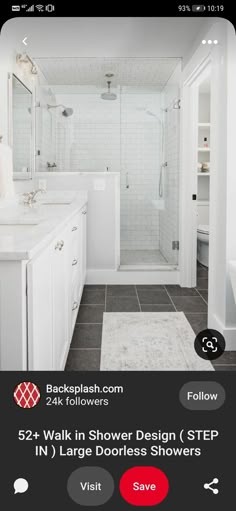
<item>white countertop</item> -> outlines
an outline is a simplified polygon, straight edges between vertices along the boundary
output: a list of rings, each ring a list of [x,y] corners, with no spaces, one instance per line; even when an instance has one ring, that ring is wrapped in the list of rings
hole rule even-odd
[[[74,192],[76,191],[49,191],[44,194],[38,194],[36,200],[38,201],[31,207],[20,203],[13,205],[0,208],[0,260],[8,261],[19,260],[27,260],[31,259],[41,250],[48,245],[57,235],[74,214],[82,209],[87,202],[88,196],[87,191]],[[68,204],[60,204],[60,201],[68,201]],[[50,204],[43,204],[50,201]]]

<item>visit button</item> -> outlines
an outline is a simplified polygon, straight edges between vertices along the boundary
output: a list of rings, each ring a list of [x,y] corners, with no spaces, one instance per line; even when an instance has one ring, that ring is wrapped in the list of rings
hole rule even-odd
[[[139,466],[128,469],[122,476],[120,482],[120,493],[124,500],[130,504],[136,506],[153,506],[162,502],[167,496],[169,489],[169,482],[167,477],[163,471],[158,468],[151,466]]]

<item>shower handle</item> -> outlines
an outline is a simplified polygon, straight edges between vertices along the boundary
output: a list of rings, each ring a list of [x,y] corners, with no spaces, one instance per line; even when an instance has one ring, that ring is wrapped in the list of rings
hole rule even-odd
[[[129,176],[127,171],[126,174],[126,189],[129,189]]]
[[[165,163],[161,164],[161,167],[159,179],[159,197],[163,198],[163,168],[167,167],[167,162],[163,162]]]

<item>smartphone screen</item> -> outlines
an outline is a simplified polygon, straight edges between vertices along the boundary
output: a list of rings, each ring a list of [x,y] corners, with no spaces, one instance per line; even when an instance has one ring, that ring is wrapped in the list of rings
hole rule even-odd
[[[84,510],[96,507],[103,511],[153,508],[162,511],[188,511],[233,509],[234,495],[236,328],[235,145],[236,91],[236,43],[234,21],[226,4],[181,4],[156,6],[154,14],[135,12],[111,16],[110,12],[98,13],[92,7],[83,16],[79,6],[56,4],[9,4],[1,18],[0,55],[0,338],[2,500],[6,509],[29,510],[55,507],[60,510]]]

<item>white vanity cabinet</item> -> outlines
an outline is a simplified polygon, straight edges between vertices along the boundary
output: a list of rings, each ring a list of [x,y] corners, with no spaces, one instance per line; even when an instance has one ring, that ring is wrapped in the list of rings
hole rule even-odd
[[[79,217],[73,223],[71,231],[73,240],[72,244],[73,250],[72,249],[71,266],[71,285],[69,295],[69,302],[68,306],[69,310],[69,335],[72,337],[73,332],[75,324],[84,284],[86,276],[86,236],[87,228],[86,223],[87,207],[85,206],[82,211]]]
[[[1,357],[1,370],[63,370],[65,365],[86,277],[86,217],[87,209],[85,203],[82,208],[69,218],[68,222],[64,222],[63,227],[49,244],[36,253],[30,260],[0,262],[0,321]],[[17,289],[13,286],[17,285]]]
[[[83,208],[83,210],[76,214],[66,227],[54,240],[47,249],[28,264],[28,346],[29,370],[63,370],[64,368],[73,332],[86,276],[86,262],[82,255],[86,249],[86,223],[84,219],[87,208]]]
[[[28,291],[27,295],[28,307],[28,358],[29,370],[50,370],[63,369],[64,359],[66,355],[66,348],[69,341],[68,336],[68,320],[67,299],[69,288],[69,236],[68,227],[54,239],[50,246],[28,264]]]

